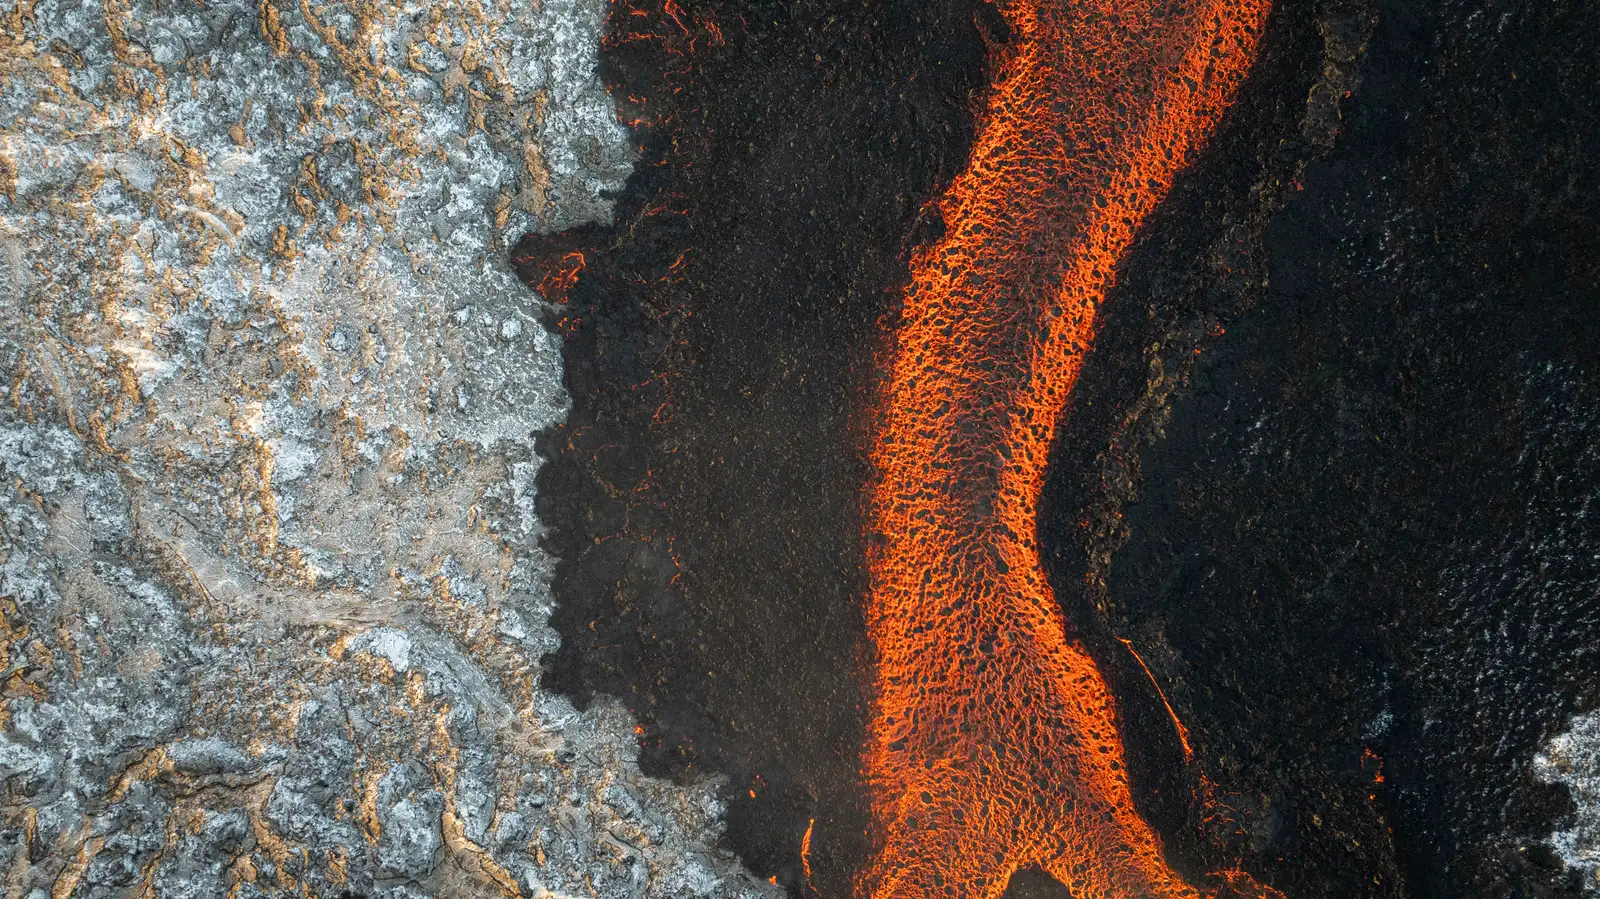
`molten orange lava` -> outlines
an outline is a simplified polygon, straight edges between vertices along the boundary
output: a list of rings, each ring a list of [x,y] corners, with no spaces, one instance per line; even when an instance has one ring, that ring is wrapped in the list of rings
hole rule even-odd
[[[1158,838],[1132,807],[1112,698],[1093,661],[1072,638],[1041,567],[1036,538],[1037,505],[1057,419],[1091,342],[1095,313],[1136,230],[1218,118],[1247,72],[1270,0],[1000,0],[1016,41],[997,78],[969,165],[941,201],[947,235],[916,258],[877,415],[871,454],[879,478],[868,493],[869,630],[876,648],[877,686],[864,760],[879,847],[859,886],[874,899],[998,896],[1018,867],[1038,864],[1071,888],[1076,898],[1198,896],[1164,861]]]
[[[1170,716],[1177,734],[1185,761],[1192,762],[1194,755],[1192,747],[1189,740],[1188,731],[1179,718],[1176,711],[1167,699],[1154,674],[1133,646],[1131,641],[1125,638],[1119,638],[1138,663],[1149,679]]]

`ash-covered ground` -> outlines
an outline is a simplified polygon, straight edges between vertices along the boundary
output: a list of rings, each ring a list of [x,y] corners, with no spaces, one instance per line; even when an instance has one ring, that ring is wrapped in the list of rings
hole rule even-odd
[[[711,782],[672,787],[640,775],[633,721],[615,702],[579,711],[538,686],[538,657],[556,647],[541,524],[533,512],[534,437],[567,409],[556,343],[538,323],[542,301],[513,276],[505,237],[605,220],[635,156],[594,71],[605,7],[594,1],[302,4],[269,1],[203,3],[0,3],[0,748],[0,879],[9,898],[326,896],[754,897],[768,892],[720,847],[722,809]]]

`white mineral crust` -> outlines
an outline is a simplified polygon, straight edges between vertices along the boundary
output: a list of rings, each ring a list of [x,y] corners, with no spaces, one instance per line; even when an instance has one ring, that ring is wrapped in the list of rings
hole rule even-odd
[[[1553,738],[1535,758],[1533,766],[1536,776],[1547,782],[1563,784],[1569,789],[1575,808],[1575,813],[1566,828],[1558,830],[1549,837],[1549,844],[1568,866],[1580,872],[1588,891],[1600,896],[1600,711],[1574,718],[1568,731]]]
[[[495,896],[574,897],[754,896],[770,891],[722,851],[714,784],[676,788],[640,776],[629,715],[612,703],[582,713],[537,687],[537,659],[550,648],[548,573],[532,503],[533,435],[564,412],[557,344],[535,319],[540,300],[507,270],[507,240],[606,218],[632,157],[595,73],[602,0],[465,1],[0,2],[0,743],[0,875],[5,897]]]

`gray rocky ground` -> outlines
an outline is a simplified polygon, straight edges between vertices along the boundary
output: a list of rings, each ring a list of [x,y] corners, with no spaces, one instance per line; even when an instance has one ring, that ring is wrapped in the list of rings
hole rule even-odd
[[[0,718],[0,880],[6,897],[237,896],[757,896],[771,888],[743,873],[719,845],[721,812],[711,783],[683,789],[640,776],[631,718],[613,703],[581,713],[538,687],[537,659],[554,645],[545,558],[532,508],[533,433],[564,414],[557,346],[535,320],[539,300],[505,266],[506,238],[605,219],[631,153],[593,68],[604,7],[598,0],[471,2],[0,2]]]

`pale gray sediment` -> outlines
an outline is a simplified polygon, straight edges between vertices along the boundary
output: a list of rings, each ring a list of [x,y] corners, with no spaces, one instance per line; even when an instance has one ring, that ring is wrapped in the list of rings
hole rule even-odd
[[[267,3],[0,3],[0,867],[5,897],[128,896],[753,896],[770,891],[721,849],[715,783],[678,788],[639,775],[631,718],[612,702],[583,713],[539,688],[537,658],[553,647],[548,574],[532,503],[533,435],[565,412],[557,345],[536,320],[538,298],[514,279],[504,259],[507,238],[605,219],[632,157],[594,68],[605,6],[597,0],[447,4],[408,3]]]

